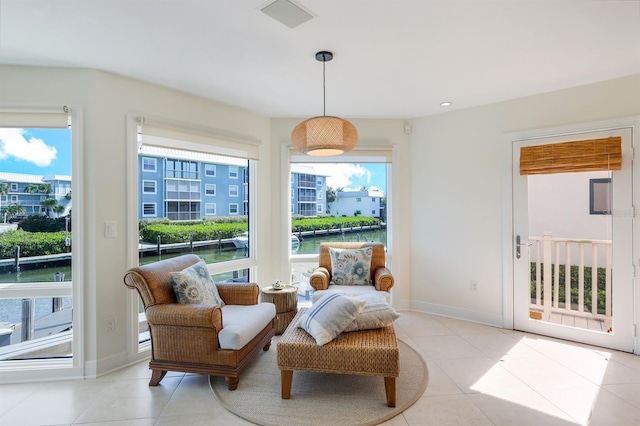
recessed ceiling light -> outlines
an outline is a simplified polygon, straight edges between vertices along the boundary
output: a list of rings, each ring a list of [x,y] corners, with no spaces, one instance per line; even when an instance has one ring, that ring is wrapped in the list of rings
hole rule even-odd
[[[452,102],[448,101],[444,101],[446,102],[441,102],[440,105],[441,106],[445,107],[453,105],[452,104]]]

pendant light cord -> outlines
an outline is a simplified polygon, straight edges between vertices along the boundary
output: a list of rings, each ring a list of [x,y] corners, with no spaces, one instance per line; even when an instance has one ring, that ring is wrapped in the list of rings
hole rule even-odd
[[[323,56],[323,116],[326,116],[326,84],[325,73],[326,59],[324,55]]]

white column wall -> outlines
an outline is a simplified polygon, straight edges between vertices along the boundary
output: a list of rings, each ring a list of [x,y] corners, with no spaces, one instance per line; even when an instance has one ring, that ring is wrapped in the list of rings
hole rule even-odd
[[[518,131],[546,128],[632,116],[640,114],[640,74],[605,82],[498,103],[414,119],[409,148],[411,232],[410,260],[411,270],[411,306],[415,309],[498,325],[503,325],[503,284],[512,286],[512,277],[502,277],[502,225],[504,220],[502,207],[506,148],[505,134]],[[479,292],[470,291],[471,280],[479,282]]]

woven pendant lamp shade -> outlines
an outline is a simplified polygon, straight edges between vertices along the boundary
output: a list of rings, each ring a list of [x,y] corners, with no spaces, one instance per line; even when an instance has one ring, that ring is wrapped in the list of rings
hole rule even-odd
[[[316,156],[330,156],[339,155],[351,150],[356,146],[358,135],[356,128],[348,121],[338,117],[330,116],[318,116],[307,119],[296,126],[292,132],[291,137],[293,146],[299,151],[307,155]]]

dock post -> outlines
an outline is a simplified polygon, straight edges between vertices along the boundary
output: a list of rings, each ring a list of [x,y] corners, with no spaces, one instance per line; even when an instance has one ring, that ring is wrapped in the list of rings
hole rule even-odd
[[[16,272],[20,272],[20,265],[19,267],[20,259],[20,246],[18,245],[16,245],[14,251],[14,264],[15,270]]]
[[[157,250],[156,250],[158,255],[162,254],[161,253],[161,236],[159,235],[157,235]]]
[[[33,339],[35,316],[35,311],[34,307],[35,303],[35,299],[31,298],[22,298],[22,318],[21,337],[21,341],[27,341]]]
[[[189,233],[190,249],[193,254],[193,240],[194,242],[193,233],[191,232]]]
[[[221,232],[219,230],[218,233],[218,250],[221,250],[222,248],[221,236]]]
[[[63,299],[60,297],[53,297],[52,300],[52,313],[58,312],[63,309],[62,308],[63,304]],[[64,276],[65,274],[60,272],[56,272],[54,275],[54,281],[57,282],[61,282],[64,280]]]

